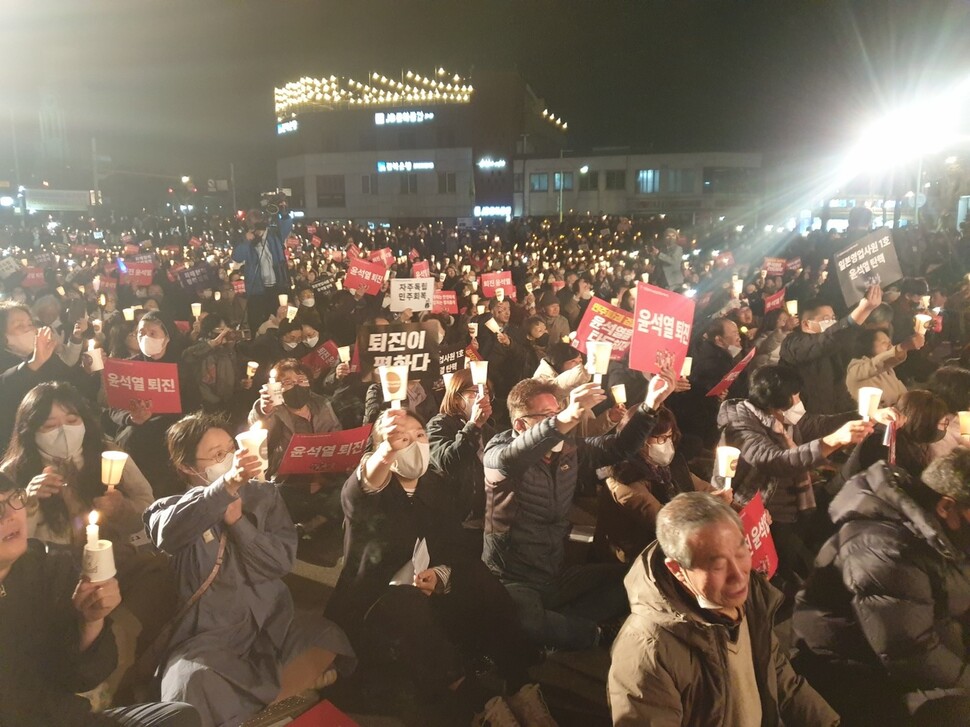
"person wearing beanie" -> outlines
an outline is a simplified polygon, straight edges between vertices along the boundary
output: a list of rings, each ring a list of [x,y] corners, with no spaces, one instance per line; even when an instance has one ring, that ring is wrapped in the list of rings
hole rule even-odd
[[[570,333],[568,320],[560,314],[560,300],[552,290],[546,290],[540,297],[537,308],[537,315],[545,322],[550,342],[560,341]]]
[[[819,552],[815,570],[797,597],[793,625],[800,653],[794,665],[843,717],[843,724],[966,724],[970,709],[970,626],[970,448],[959,447],[929,464],[918,480],[881,461],[849,480],[830,505],[830,514],[837,531]]]

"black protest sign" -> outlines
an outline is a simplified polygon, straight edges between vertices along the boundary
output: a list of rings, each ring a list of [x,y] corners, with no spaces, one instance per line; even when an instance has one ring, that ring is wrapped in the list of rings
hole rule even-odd
[[[464,346],[460,345],[445,349],[439,350],[439,366],[440,374],[454,373],[465,368],[465,360],[466,356]]]
[[[382,325],[365,325],[358,330],[358,347],[362,376],[381,366],[394,366],[403,365],[409,367],[409,378],[431,381],[439,377],[439,360],[437,330],[433,323],[397,323]]]
[[[329,275],[321,275],[310,285],[315,294],[321,295],[328,298],[336,292],[334,281]]]
[[[903,275],[893,243],[891,229],[881,228],[858,240],[838,254],[836,258],[837,264],[836,268],[839,282],[846,304],[851,307],[864,297],[867,289],[875,284],[884,287],[901,279]]]

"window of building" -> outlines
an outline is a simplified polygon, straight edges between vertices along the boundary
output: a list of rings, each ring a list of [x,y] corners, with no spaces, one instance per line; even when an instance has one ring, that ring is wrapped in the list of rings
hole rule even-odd
[[[285,189],[290,189],[292,194],[288,201],[291,208],[297,209],[301,209],[305,207],[305,180],[302,176],[297,178],[281,179],[281,187]]]
[[[626,188],[626,174],[625,170],[607,170],[605,174],[605,189],[610,191],[625,190]]]
[[[530,192],[547,192],[549,188],[549,177],[548,173],[532,173],[530,176]]]
[[[585,174],[581,174],[579,178],[579,191],[583,192],[598,191],[599,187],[599,175],[598,171],[589,171]]]
[[[560,191],[560,187],[564,191],[572,191],[574,187],[574,174],[571,172],[556,172],[554,175],[554,191]]]
[[[454,194],[456,191],[456,173],[438,173],[438,194]]]
[[[695,187],[696,173],[694,169],[669,169],[666,173],[667,192],[676,193],[689,194],[695,191]]]
[[[660,192],[660,169],[644,169],[637,172],[637,192],[640,194],[655,194]]]
[[[759,170],[750,168],[730,167],[704,167],[703,172],[703,193],[745,194],[756,194],[758,188]]]
[[[401,194],[404,195],[417,194],[417,174],[402,173],[400,176],[400,184]]]
[[[361,192],[365,195],[378,195],[378,175],[375,173],[373,174],[362,175],[361,180]]]
[[[317,207],[326,208],[345,207],[346,203],[344,175],[318,175],[316,178]]]

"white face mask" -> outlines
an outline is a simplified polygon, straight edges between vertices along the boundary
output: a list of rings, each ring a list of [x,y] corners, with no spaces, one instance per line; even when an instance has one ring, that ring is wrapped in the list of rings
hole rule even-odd
[[[391,466],[392,470],[406,480],[416,480],[425,474],[430,464],[430,444],[426,442],[413,442],[412,444],[397,453],[396,457]]]
[[[33,352],[38,331],[34,330],[29,332],[13,335],[8,335],[7,340],[8,348],[14,353],[23,357],[30,356]]]
[[[722,610],[726,607],[711,601],[704,596],[697,592],[687,575],[686,571],[682,571],[687,582],[697,601],[699,606],[704,609],[716,611]]]
[[[301,305],[308,307],[315,307],[315,298],[302,298],[301,301]]]
[[[787,421],[794,426],[798,424],[802,417],[807,413],[804,405],[800,400],[784,412],[784,416]]]
[[[282,344],[285,350],[293,350],[297,347],[298,343],[294,342],[293,343],[287,342],[283,342]]]
[[[818,327],[819,325],[820,332],[824,332],[834,325],[837,322],[833,320],[823,320],[817,321]]]
[[[153,357],[161,355],[165,350],[167,343],[167,339],[162,339],[138,336],[138,343],[140,351],[147,357]]]
[[[81,453],[85,434],[85,427],[82,423],[78,425],[63,425],[46,432],[36,432],[35,441],[41,453],[53,459],[67,460],[72,459]]]
[[[205,468],[205,477],[208,483],[214,482],[228,472],[232,467],[234,452],[227,452],[224,458],[218,462]]]
[[[733,359],[741,353],[742,349],[740,346],[734,345],[730,345],[727,347],[727,351]]]
[[[653,464],[661,466],[668,466],[674,457],[675,449],[672,440],[668,440],[661,444],[648,444],[648,458]]]
[[[306,344],[311,348],[315,348],[319,340],[319,335],[311,337],[305,339]]]

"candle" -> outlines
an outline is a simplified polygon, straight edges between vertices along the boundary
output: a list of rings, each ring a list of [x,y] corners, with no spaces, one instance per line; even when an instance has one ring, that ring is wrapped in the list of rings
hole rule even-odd
[[[293,322],[300,309],[294,306],[288,306],[287,308],[286,317],[289,322]]]
[[[470,297],[470,302],[471,300],[472,305],[477,305],[480,298],[480,297],[477,293],[473,293]]]
[[[625,405],[627,401],[625,386],[624,384],[619,384],[611,387],[611,391],[614,401],[618,404]]]
[[[786,310],[790,316],[794,316],[798,314],[798,300],[786,301]]]
[[[928,294],[924,296],[921,296],[921,308],[925,309],[929,309],[931,302],[931,298]]]
[[[614,306],[618,306],[619,304],[619,298],[615,297],[612,297],[610,303]]]
[[[479,325],[476,321],[468,323],[468,328],[469,334],[471,338],[477,338],[478,335]]]
[[[524,287],[525,287],[526,292],[530,294],[533,292],[533,286],[531,282],[527,282]]]
[[[277,379],[277,373],[274,368],[270,373],[267,385],[267,389],[270,396],[271,402],[274,406],[278,406],[283,405],[282,388],[282,384]]]
[[[109,491],[120,483],[124,469],[129,457],[127,453],[119,451],[110,450],[102,453],[102,483],[107,486]]]
[[[349,363],[351,358],[351,351],[350,346],[342,346],[338,348],[338,354],[339,360],[343,363]]]
[[[219,301],[221,298],[221,293],[220,291],[216,291],[213,293],[213,297],[215,301]]]
[[[740,450],[734,447],[726,446],[722,446],[716,448],[716,458],[718,475],[724,479],[724,485],[722,489],[730,489],[732,480],[736,475],[738,463],[740,456]]]
[[[62,286],[57,286],[56,291],[60,297],[64,297],[66,294],[65,288]]]
[[[124,320],[130,322],[134,321],[134,309],[130,307],[123,309]]]
[[[478,315],[484,315],[486,308],[487,307],[483,304],[478,304],[476,310]]]
[[[472,383],[478,387],[479,394],[484,394],[487,380],[488,361],[470,361],[470,367],[472,379]]]
[[[86,546],[91,549],[98,547],[99,537],[98,515],[97,511],[91,511],[88,518],[88,524],[86,527]]]
[[[743,291],[744,284],[742,280],[738,279],[733,282],[733,291],[736,297],[740,297],[742,295]]]
[[[100,333],[102,330],[102,323],[101,319],[92,319],[91,322],[93,329],[95,333]]]
[[[641,279],[643,283],[649,283],[649,273],[644,272],[641,276]]]
[[[103,308],[106,304],[106,295],[102,293],[99,297],[99,305]]]
[[[921,313],[916,315],[915,318],[917,326],[915,331],[918,333],[922,333],[927,331],[933,319],[930,315]]]
[[[334,282],[336,290],[343,290],[343,283],[342,279],[338,279]]]
[[[500,333],[501,327],[493,317],[488,319],[485,323],[485,327],[494,334]]]
[[[400,402],[407,397],[408,367],[404,365],[402,366],[382,366],[378,367],[385,402],[387,401],[391,402],[391,408],[401,408]]]
[[[236,435],[236,441],[239,448],[259,457],[261,464],[261,470],[258,476],[265,472],[267,465],[266,440],[268,432],[258,421],[248,430]]]
[[[252,379],[256,372],[259,366],[258,362],[252,361],[247,362],[247,378]]]
[[[594,383],[598,384],[602,383],[602,376],[606,374],[608,370],[612,348],[612,343],[605,341],[586,341],[587,355],[587,371],[592,374]]]
[[[199,301],[191,304],[191,310],[192,316],[196,319],[200,318],[201,313],[202,305]]]
[[[87,354],[91,362],[90,369],[91,373],[103,370],[103,353],[101,349],[95,347],[95,342],[92,338],[89,342]]]
[[[682,366],[681,377],[684,378],[689,378],[691,374],[692,368],[692,357],[687,356],[689,357],[685,357],[684,362]]]
[[[879,406],[883,391],[875,387],[861,387],[858,392],[858,400],[859,406],[858,411],[863,420],[868,422],[874,415]]]
[[[282,307],[288,305],[288,294],[279,294],[278,296],[279,306]]]
[[[958,413],[958,418],[961,437],[969,441],[970,441],[970,411],[962,411]]]
[[[504,288],[495,288],[495,297],[497,301],[501,302],[504,300],[505,294]]]
[[[77,287],[79,292],[82,296],[86,293],[86,289],[84,285],[79,284]]]

